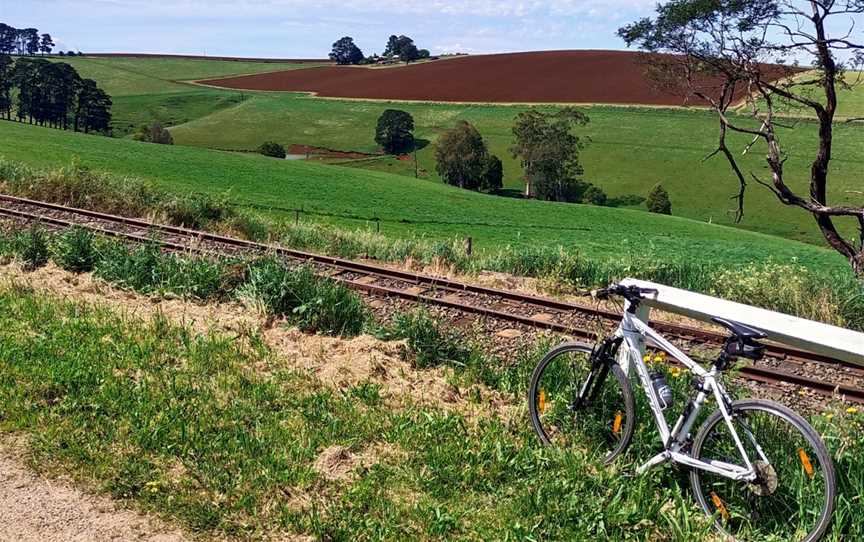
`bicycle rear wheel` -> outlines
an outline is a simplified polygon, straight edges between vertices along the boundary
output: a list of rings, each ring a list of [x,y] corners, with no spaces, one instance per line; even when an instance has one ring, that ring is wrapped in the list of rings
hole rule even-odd
[[[592,348],[584,344],[568,343],[551,350],[537,365],[532,376],[528,395],[530,415],[535,432],[544,444],[565,448],[580,448],[593,454],[598,454],[606,463],[610,462],[626,448],[633,434],[635,415],[634,401],[629,381],[614,359],[606,359],[592,365]],[[578,399],[587,381],[589,388],[584,390],[582,402]]]
[[[733,424],[757,473],[757,480],[750,482],[735,481],[709,472],[693,469],[690,474],[691,485],[697,501],[707,514],[714,517],[719,530],[737,540],[775,540],[812,542],[820,539],[828,528],[834,507],[836,484],[833,463],[820,437],[804,419],[784,406],[765,400],[743,400],[732,403]],[[691,452],[692,456],[703,461],[713,460],[742,465],[742,459],[719,409],[705,421],[694,440]]]

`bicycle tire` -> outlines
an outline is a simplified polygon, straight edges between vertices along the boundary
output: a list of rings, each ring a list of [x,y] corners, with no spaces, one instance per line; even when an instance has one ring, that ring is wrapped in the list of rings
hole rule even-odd
[[[635,426],[635,403],[629,380],[615,360],[608,360],[608,371],[605,378],[612,376],[612,389],[616,384],[620,391],[620,403],[612,406],[616,409],[613,425],[614,445],[603,458],[604,463],[609,464],[628,447],[632,438]],[[541,442],[548,446],[553,445],[553,440],[550,436],[549,427],[545,427],[541,418],[543,408],[540,403],[541,391],[541,378],[554,361],[570,353],[589,359],[593,348],[581,343],[565,343],[549,351],[536,366],[532,374],[528,394],[529,410],[533,427]],[[581,387],[583,382],[568,382],[572,386]],[[574,387],[567,391],[575,397]],[[623,414],[623,421],[618,419]],[[583,411],[586,415],[592,412]],[[597,443],[587,443],[593,446]],[[600,385],[605,384],[601,380]]]
[[[805,475],[801,475],[795,461],[788,462],[786,458],[766,451],[770,464],[751,458],[764,473],[760,473],[761,481],[754,484],[723,479],[723,483],[733,487],[750,501],[750,509],[735,511],[738,515],[745,513],[759,521],[758,515],[766,499],[758,500],[765,492],[770,499],[776,494],[780,484],[790,480],[789,485],[794,485],[796,478],[810,484],[824,483],[824,498],[820,498],[821,510],[814,524],[798,542],[815,542],[821,539],[829,528],[834,508],[837,488],[836,476],[832,460],[822,440],[809,423],[791,409],[771,401],[753,399],[732,402],[730,413],[741,427],[750,430],[751,417],[744,423],[736,420],[749,413],[761,412],[782,420],[799,433],[803,441],[788,440],[782,445],[796,451],[790,453],[791,457],[798,455]],[[735,525],[724,498],[712,491],[708,496],[704,492],[703,481],[715,475],[694,468],[690,473],[691,487],[697,502],[706,514],[715,518],[714,524],[722,534],[740,542],[746,540]],[[721,413],[718,409],[708,417],[698,431],[691,448],[692,457],[704,460],[701,456],[704,448],[715,428],[722,427],[730,436]],[[814,453],[822,482],[815,482],[817,469],[813,468],[812,459],[804,449],[804,445],[794,448],[801,442],[806,443],[808,449]],[[796,516],[793,509],[792,514],[784,514],[781,523],[787,528],[792,528]],[[757,430],[752,430],[755,440],[764,448],[769,447],[764,443],[772,440],[765,436],[760,440]],[[796,502],[801,506],[800,486]],[[736,429],[745,444],[748,439]],[[782,471],[778,474],[775,465],[782,465]],[[754,522],[748,521],[744,526],[747,535],[746,527]],[[715,488],[720,490],[719,481]],[[783,492],[789,491],[784,485]],[[783,495],[777,495],[778,501]],[[783,540],[792,540],[784,536]]]

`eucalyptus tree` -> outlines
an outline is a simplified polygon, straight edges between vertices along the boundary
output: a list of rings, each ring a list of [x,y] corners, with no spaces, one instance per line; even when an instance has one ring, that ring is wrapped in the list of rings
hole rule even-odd
[[[853,72],[864,64],[864,38],[861,31],[864,0],[671,0],[658,5],[654,17],[642,19],[618,30],[625,42],[652,53],[673,53],[669,56],[648,56],[655,79],[677,85],[715,110],[719,125],[717,149],[711,154],[724,155],[738,183],[736,220],[742,220],[748,180],[769,189],[783,205],[795,207],[811,215],[828,244],[847,259],[856,273],[864,276],[864,200],[852,201],[855,194],[829,190],[833,144],[840,91],[857,83]],[[818,122],[818,130],[813,130],[814,150],[807,170],[796,171],[787,166],[788,153],[778,132],[783,114],[790,110],[807,112]],[[745,172],[726,138],[730,132],[746,135],[748,143],[741,150],[747,153],[755,148],[765,153],[767,172]],[[802,191],[791,179],[806,176],[808,191]],[[733,113],[743,99],[746,115]],[[851,222],[850,228],[842,228],[843,221]]]

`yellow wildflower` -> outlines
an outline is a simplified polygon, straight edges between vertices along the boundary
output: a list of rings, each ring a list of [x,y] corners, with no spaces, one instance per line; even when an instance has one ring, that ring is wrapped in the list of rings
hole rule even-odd
[[[850,407],[846,409],[846,412],[849,414],[854,414],[858,413],[858,408],[854,407]]]

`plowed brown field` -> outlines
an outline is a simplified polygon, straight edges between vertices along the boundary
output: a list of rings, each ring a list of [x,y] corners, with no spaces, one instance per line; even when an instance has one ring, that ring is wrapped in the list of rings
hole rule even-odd
[[[660,89],[645,76],[645,68],[638,53],[619,51],[552,51],[469,56],[413,65],[383,69],[337,66],[313,68],[204,81],[208,85],[246,90],[311,92],[324,97],[457,102],[502,103],[596,103],[656,105],[660,106],[683,105],[685,100],[682,94]]]

